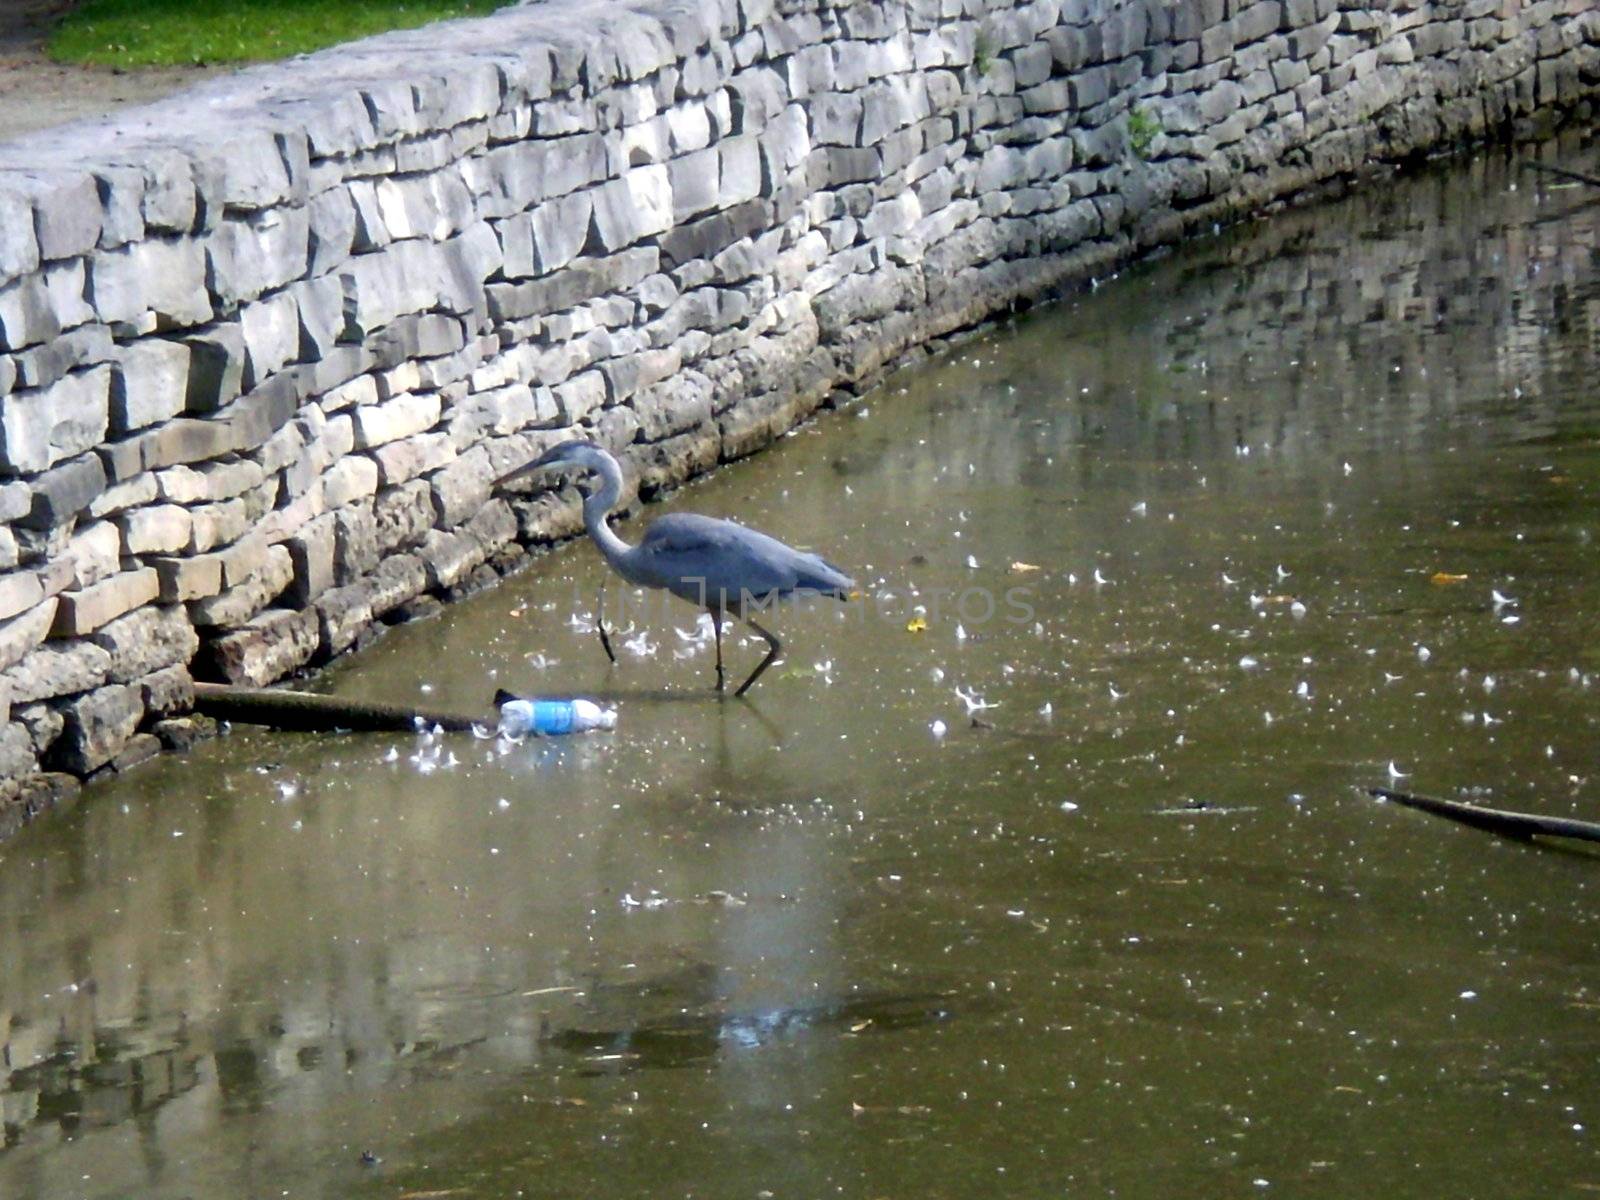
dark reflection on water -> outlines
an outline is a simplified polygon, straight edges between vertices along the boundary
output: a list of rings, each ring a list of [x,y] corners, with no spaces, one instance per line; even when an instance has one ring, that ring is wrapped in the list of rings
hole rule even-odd
[[[624,620],[613,670],[582,623],[603,572],[581,544],[437,621],[409,627],[320,681],[332,691],[476,710],[496,688],[618,694],[616,734],[521,746],[456,736],[308,738],[245,732],[93,790],[77,811],[0,848],[0,1197],[118,1196],[1243,1194],[1561,1194],[1600,1187],[1593,1139],[1600,1004],[1592,855],[1504,841],[1365,799],[1373,782],[1592,819],[1597,815],[1600,561],[1600,205],[1486,158],[1214,239],[967,345],[674,500],[823,548],[868,582],[867,601],[776,616],[791,652],[743,704],[705,699],[710,650],[684,609]],[[733,673],[760,649],[733,644]]]

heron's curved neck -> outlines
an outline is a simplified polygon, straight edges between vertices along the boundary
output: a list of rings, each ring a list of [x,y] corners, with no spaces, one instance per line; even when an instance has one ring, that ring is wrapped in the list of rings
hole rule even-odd
[[[583,507],[585,525],[588,533],[608,561],[615,565],[624,559],[633,548],[611,529],[606,518],[619,499],[623,488],[623,478],[619,465],[609,455],[589,463],[599,476],[601,485],[585,499]]]

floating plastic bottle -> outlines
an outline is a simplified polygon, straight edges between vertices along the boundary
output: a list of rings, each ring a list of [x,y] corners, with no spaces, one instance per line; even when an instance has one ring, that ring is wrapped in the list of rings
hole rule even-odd
[[[519,737],[531,733],[541,735],[561,735],[614,728],[617,720],[616,710],[604,708],[588,699],[540,699],[532,700],[513,698],[501,702],[499,710],[499,733],[509,737]]]

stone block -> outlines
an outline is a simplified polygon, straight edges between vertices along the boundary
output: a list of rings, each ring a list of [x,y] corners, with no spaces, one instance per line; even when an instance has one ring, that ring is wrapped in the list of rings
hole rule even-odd
[[[91,173],[72,170],[24,172],[20,180],[31,195],[40,260],[50,262],[83,256],[93,250],[99,242],[103,226],[104,212],[97,182]]]
[[[445,465],[455,457],[455,448],[447,432],[417,434],[401,440],[389,442],[370,451],[370,456],[378,467],[381,487],[389,487],[404,483]]]
[[[405,393],[385,403],[358,408],[351,412],[355,450],[364,450],[380,446],[424,432],[438,424],[442,413],[442,400],[438,393]]]
[[[191,532],[191,518],[187,509],[177,504],[156,504],[132,508],[117,517],[125,548],[130,555],[141,556],[148,554],[171,554],[183,550],[189,543]]]
[[[64,376],[49,387],[31,391],[15,392],[0,404],[0,466],[13,472],[29,474],[46,470],[99,444],[105,437],[109,422],[110,366],[100,366]]]
[[[301,329],[299,312],[293,291],[286,291],[243,306],[239,314],[239,326],[244,349],[243,387],[248,390],[273,375],[285,365],[297,359],[301,343]]]
[[[241,626],[283,594],[293,581],[294,569],[290,552],[282,544],[267,548],[260,570],[251,578],[236,586],[231,586],[213,596],[189,604],[190,618],[196,628],[224,627],[229,628]]]
[[[87,507],[104,488],[107,481],[106,472],[99,455],[89,453],[63,463],[32,479],[32,501],[28,514],[14,521],[17,527],[38,530],[46,530],[64,525]]]
[[[303,608],[334,586],[335,572],[336,523],[333,514],[325,514],[310,522],[284,543],[290,555],[294,575],[285,595],[292,605]]]
[[[372,625],[376,618],[373,607],[374,581],[364,581],[330,590],[319,596],[314,609],[319,619],[319,633],[322,652],[329,655],[336,655],[351,647]]]
[[[593,190],[593,221],[590,243],[600,253],[611,253],[631,245],[643,238],[662,233],[671,228],[673,223],[672,187],[667,168],[662,164],[631,168],[619,179],[613,180]]]
[[[30,274],[0,286],[0,351],[21,349],[54,338],[62,332],[63,322],[54,309],[50,290],[44,277],[38,274]]]
[[[195,696],[194,680],[188,668],[186,660],[150,673],[135,681],[148,717],[161,718],[189,712],[193,709]]]
[[[60,596],[52,632],[55,637],[77,637],[91,633],[116,618],[157,599],[160,590],[157,572],[149,566],[122,572],[86,588],[63,592]]]
[[[148,427],[183,412],[187,401],[188,376],[191,349],[182,343],[147,336],[118,347],[110,383],[108,433],[119,436]]]
[[[217,595],[223,589],[223,572],[221,555],[207,554],[198,556],[166,557],[152,557],[148,562],[157,572],[159,587],[159,599],[164,603],[181,603],[203,599]]]
[[[212,318],[212,307],[206,284],[206,258],[203,243],[191,237],[149,239],[97,254],[89,264],[88,295],[101,321],[133,323],[152,313],[158,328],[186,327],[203,323]]]
[[[713,147],[682,155],[667,164],[673,201],[674,224],[679,224],[719,206],[719,150]]]
[[[730,208],[754,199],[762,193],[763,185],[762,157],[760,143],[755,136],[747,135],[723,140],[717,144],[720,170],[718,188],[718,207]]]
[[[45,590],[37,571],[13,571],[0,576],[0,620],[6,620],[39,604],[45,597]]]
[[[325,502],[329,509],[338,509],[354,501],[375,495],[378,487],[379,475],[377,466],[371,459],[358,455],[349,455],[334,463],[323,475],[323,490]]]
[[[320,632],[318,615],[315,609],[293,610],[273,608],[259,614],[242,627],[210,641],[196,662],[197,671],[204,671],[206,677],[237,685],[262,686],[276,681],[307,664],[320,647]]]
[[[425,481],[417,480],[398,486],[385,488],[375,499],[373,509],[375,521],[374,539],[379,555],[385,555],[417,545],[436,519],[431,490]]]
[[[492,494],[494,480],[488,454],[480,447],[468,452],[428,477],[436,515],[436,524],[441,528],[452,529],[464,523],[488,502]]]
[[[188,663],[198,648],[199,639],[182,605],[159,606],[147,605],[111,621],[93,633],[91,640],[110,655],[109,677],[112,682],[128,683],[157,671]]]
[[[65,641],[51,640],[26,653],[18,662],[0,675],[0,684],[9,684],[12,705],[83,692],[98,687],[109,679],[110,657],[105,650],[87,641]]]
[[[319,278],[335,270],[348,259],[355,247],[356,229],[356,208],[349,189],[334,186],[313,196],[308,203],[308,245],[309,255],[307,273],[311,278]]]
[[[8,782],[33,773],[38,767],[36,752],[31,730],[19,721],[8,721],[0,724],[0,781]],[[4,814],[4,805],[0,805],[0,838],[11,832]]]
[[[446,590],[461,584],[488,556],[488,550],[474,538],[466,534],[433,529],[425,536],[417,554],[425,569],[429,590]]]
[[[89,587],[117,573],[121,564],[122,543],[120,530],[114,522],[101,520],[82,525],[73,533],[62,556],[70,562],[73,573],[72,586],[79,588]]]
[[[190,353],[185,400],[186,412],[211,413],[238,397],[246,386],[246,349],[243,331],[237,324],[228,322],[180,339]]]
[[[260,463],[247,459],[230,458],[211,462],[202,462],[193,466],[176,465],[156,473],[159,497],[168,503],[185,505],[208,504],[240,496],[265,482],[266,474]]]
[[[0,367],[0,396],[15,388],[48,388],[74,370],[107,362],[113,357],[114,349],[110,328],[102,324],[89,324],[64,333],[50,341],[0,361],[8,365]]]
[[[7,669],[45,640],[52,626],[58,601],[54,596],[41,599],[29,607],[0,620],[0,671]]]
[[[68,701],[60,707],[65,726],[43,759],[48,765],[81,776],[109,763],[128,745],[145,713],[139,688],[122,684],[112,684]]]
[[[36,270],[40,262],[32,200],[28,195],[7,185],[0,185],[0,284],[8,283],[19,276]]]
[[[310,258],[310,219],[306,207],[275,208],[242,216],[226,215],[207,239],[208,278],[214,302],[222,312],[306,276]]]

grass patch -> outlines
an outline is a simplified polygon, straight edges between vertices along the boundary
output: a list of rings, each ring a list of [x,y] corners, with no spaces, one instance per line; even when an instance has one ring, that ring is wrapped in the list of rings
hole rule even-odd
[[[445,19],[488,14],[513,0],[86,0],[63,18],[49,39],[48,54],[58,62],[120,67],[164,67],[261,61],[283,58],[394,29],[410,28]]]

